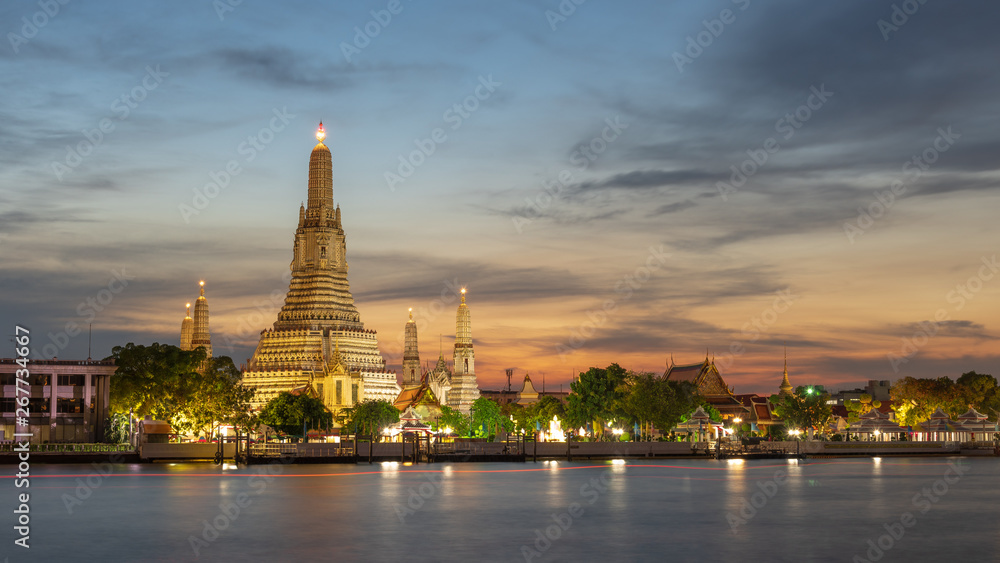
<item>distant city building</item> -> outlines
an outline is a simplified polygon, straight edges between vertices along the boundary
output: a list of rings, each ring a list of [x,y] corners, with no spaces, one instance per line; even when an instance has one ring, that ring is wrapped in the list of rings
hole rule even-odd
[[[843,390],[831,395],[828,404],[835,405],[843,405],[852,400],[859,400],[863,394],[867,394],[871,396],[873,401],[879,401],[883,403],[891,401],[891,397],[889,392],[891,385],[890,380],[868,380],[867,384],[865,388],[857,388],[850,390]]]
[[[262,331],[259,342],[243,374],[243,384],[256,390],[253,407],[259,409],[280,392],[311,385],[331,408],[350,406],[366,399],[382,399],[393,402],[400,392],[395,373],[386,369],[386,363],[379,349],[376,331],[365,329],[349,288],[345,233],[342,224],[340,207],[334,205],[332,159],[330,150],[323,142],[325,135],[321,122],[317,135],[318,142],[310,155],[307,204],[300,206],[290,267],[292,276],[285,301],[272,328]]]
[[[868,380],[866,387],[866,392],[872,396],[873,400],[884,401],[882,402],[891,400],[890,393],[891,382],[888,380]]]
[[[33,360],[28,363],[29,403],[29,431],[33,434],[32,443],[83,442],[96,443],[104,438],[106,422],[109,416],[110,377],[117,370],[113,361],[73,361],[53,359],[49,360]],[[0,440],[12,440],[15,432],[16,414],[16,372],[22,367],[14,359],[0,359],[0,412],[3,418]]]

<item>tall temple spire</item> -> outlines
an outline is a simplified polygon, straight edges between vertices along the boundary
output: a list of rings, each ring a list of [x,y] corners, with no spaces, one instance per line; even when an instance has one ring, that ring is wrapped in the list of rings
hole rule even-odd
[[[461,301],[456,314],[456,331],[453,360],[453,371],[452,388],[448,395],[448,404],[464,413],[469,413],[472,402],[480,396],[475,373],[473,343],[471,333],[471,313],[465,301],[466,297],[466,288],[461,288]]]
[[[330,150],[322,141],[327,137],[321,121],[316,134],[318,141],[311,153],[309,169],[308,192],[307,211],[310,217],[323,216],[319,209],[324,208],[332,215],[334,211],[333,200],[333,187],[332,156]]]
[[[785,347],[784,358],[783,380],[779,388],[781,394],[790,395],[793,393],[793,388],[789,381],[788,377],[787,364],[787,347]]]
[[[291,278],[285,300],[272,327],[262,331],[257,347],[243,375],[243,384],[256,390],[252,406],[258,409],[280,392],[307,385],[314,385],[331,410],[352,406],[368,398],[394,400],[399,392],[396,373],[386,369],[386,362],[379,349],[376,332],[365,327],[350,291],[346,253],[346,237],[338,208],[333,201],[333,171],[331,150],[323,143],[328,134],[321,122],[316,132],[317,142],[310,153],[306,203],[300,210],[298,225],[295,229],[290,267]],[[330,371],[338,358],[343,369]]]
[[[192,342],[194,326],[193,320],[191,316],[191,303],[186,303],[186,315],[182,322],[180,344],[180,349],[186,351],[192,349]]]
[[[421,372],[418,349],[417,330],[416,324],[413,318],[412,307],[409,310],[409,319],[405,325],[404,334],[404,347],[402,367],[403,371],[403,375],[402,382],[404,387],[419,385],[421,380]]]
[[[209,327],[209,311],[204,288],[205,283],[203,280],[199,282],[200,288],[200,294],[195,304],[193,324],[193,332],[191,342],[191,348],[206,347],[206,357],[209,358],[213,357]]]

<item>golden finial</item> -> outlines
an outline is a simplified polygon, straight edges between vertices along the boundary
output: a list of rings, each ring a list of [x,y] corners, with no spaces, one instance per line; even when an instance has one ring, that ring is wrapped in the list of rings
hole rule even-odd
[[[318,128],[316,133],[316,137],[321,144],[325,139],[326,135],[326,134],[321,120]]]
[[[190,317],[190,311],[191,305],[190,303],[186,303],[187,314],[186,312],[187,317]]]
[[[412,309],[413,308],[409,308],[409,320],[411,321],[413,320]]]
[[[200,296],[204,297],[204,287],[205,283],[203,280],[199,282],[200,288]]]
[[[465,304],[466,287],[465,289],[464,286],[461,290],[461,303],[464,304]]]

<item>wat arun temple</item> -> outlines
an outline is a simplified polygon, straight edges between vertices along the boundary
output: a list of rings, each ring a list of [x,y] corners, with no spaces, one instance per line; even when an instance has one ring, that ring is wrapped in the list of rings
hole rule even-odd
[[[399,386],[394,372],[386,368],[386,362],[379,348],[376,331],[366,329],[349,288],[345,233],[339,205],[334,205],[332,154],[324,143],[325,133],[320,122],[316,144],[310,156],[307,203],[300,207],[291,260],[291,280],[284,303],[272,327],[262,331],[259,342],[243,374],[243,385],[256,389],[253,408],[259,409],[282,391],[308,392],[320,398],[333,413],[367,399],[378,399],[395,402],[403,391],[428,384],[432,374],[417,375],[404,372],[404,386]],[[439,401],[467,413],[479,392],[475,376],[470,317],[464,293],[457,314],[454,362],[454,373],[435,370],[435,386],[439,391]],[[415,350],[416,331],[408,323],[407,340],[412,335]],[[404,356],[404,364],[409,366],[414,358]]]

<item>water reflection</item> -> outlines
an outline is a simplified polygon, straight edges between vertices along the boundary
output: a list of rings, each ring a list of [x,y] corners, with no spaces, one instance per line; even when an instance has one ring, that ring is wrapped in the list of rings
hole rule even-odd
[[[881,527],[909,510],[918,520],[894,546],[885,560],[980,559],[996,546],[995,510],[1000,494],[994,484],[1000,473],[1000,459],[968,459],[969,470],[921,514],[911,499],[944,478],[948,459],[865,459],[722,462],[710,461],[644,461],[404,465],[273,465],[234,468],[192,464],[164,465],[115,465],[82,502],[67,510],[63,495],[72,495],[94,470],[90,465],[35,466],[32,472],[32,561],[99,560],[187,561],[195,559],[190,537],[202,538],[205,522],[220,522],[217,537],[200,548],[199,560],[396,560],[419,561],[524,560],[523,546],[537,550],[538,533],[558,525],[558,536],[536,560],[651,560],[702,561],[752,559],[754,554],[776,561],[846,560],[865,551],[867,541],[885,532]],[[13,526],[12,510],[4,510],[0,525]],[[729,514],[742,520],[734,530]],[[242,498],[238,511],[232,505]]]

